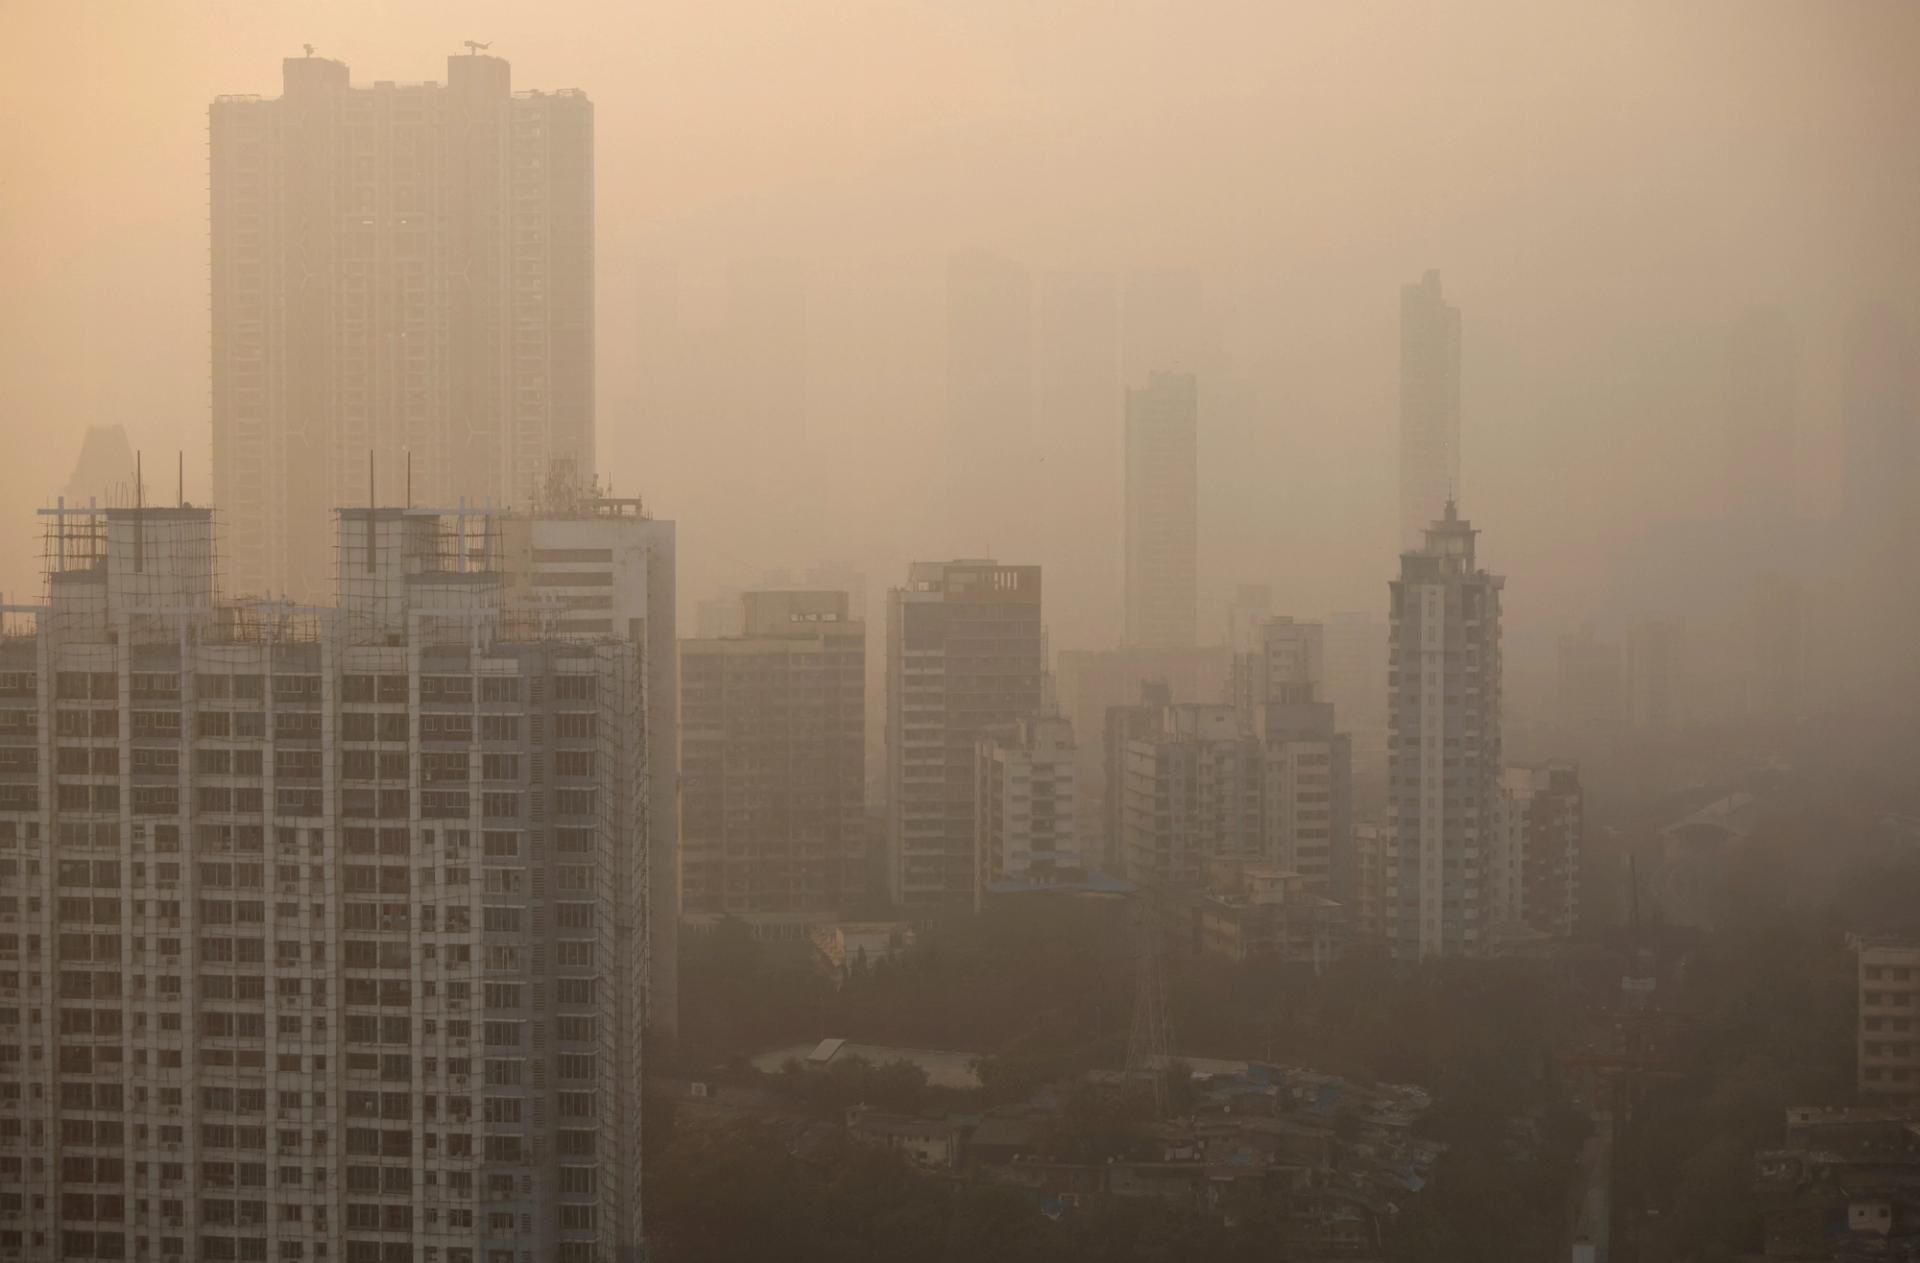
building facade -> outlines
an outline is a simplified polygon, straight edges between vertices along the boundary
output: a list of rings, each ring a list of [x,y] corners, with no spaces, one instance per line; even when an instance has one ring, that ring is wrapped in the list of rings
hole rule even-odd
[[[1398,889],[1391,892],[1395,952],[1407,958],[1476,953],[1484,948],[1487,917],[1486,867],[1498,822],[1498,786],[1502,768],[1501,577],[1478,568],[1475,551],[1477,533],[1448,501],[1442,517],[1429,526],[1424,547],[1402,554],[1400,577],[1390,584],[1389,717],[1389,817],[1398,864]]]
[[[1117,796],[1122,777],[1109,774],[1109,768],[1118,768],[1114,744],[1106,740],[1110,717],[1118,711],[1129,711],[1142,701],[1142,689],[1155,685],[1142,732],[1157,728],[1160,708],[1174,700],[1216,700],[1225,695],[1231,659],[1222,647],[1181,649],[1126,647],[1101,650],[1061,650],[1055,657],[1055,689],[1060,711],[1072,722],[1078,743],[1076,782],[1083,808],[1078,815],[1082,852],[1088,862],[1116,875],[1124,868],[1117,853],[1118,825]]]
[[[1857,1088],[1862,1104],[1889,1106],[1920,1106],[1920,944],[1909,940],[1869,938],[1856,941],[1858,973]]]
[[[1046,666],[1039,566],[1005,566],[990,560],[912,563],[906,584],[888,593],[886,878],[892,901],[906,907],[973,901],[974,883],[976,743],[988,730],[1039,714],[1043,707]]]
[[[1571,938],[1580,921],[1584,843],[1584,797],[1576,765],[1565,761],[1526,766],[1510,766],[1504,770],[1500,781],[1498,829],[1487,867],[1488,919],[1490,927],[1521,927],[1527,932],[1558,938]]]
[[[1315,895],[1349,899],[1353,884],[1350,751],[1346,737],[1334,731],[1331,705],[1310,701],[1259,703],[1250,710],[1223,704],[1173,704],[1150,716],[1141,708],[1116,709],[1113,714],[1134,720],[1126,741],[1120,805],[1126,877],[1161,890],[1198,890],[1206,883],[1209,863],[1225,858],[1261,860],[1293,873]]]
[[[1190,647],[1196,643],[1197,597],[1197,379],[1190,373],[1154,372],[1145,387],[1126,391],[1124,562],[1125,566],[1125,640],[1131,646]]]
[[[1337,612],[1324,618],[1325,671],[1321,696],[1334,705],[1341,732],[1348,733],[1352,744],[1356,807],[1371,815],[1384,804],[1387,767],[1387,692],[1381,666],[1387,654],[1389,623],[1379,612]]]
[[[0,1148],[0,1246],[33,1258],[606,1260],[640,1248],[640,1044],[645,1019],[648,783],[642,664],[627,640],[550,638],[505,603],[496,525],[395,508],[340,513],[338,601],[326,609],[216,599],[212,515],[205,509],[129,509],[55,517],[46,604],[8,610],[0,647],[0,980],[0,1078],[20,1140]]]
[[[1197,950],[1238,962],[1260,960],[1325,967],[1342,944],[1346,931],[1341,905],[1314,890],[1300,874],[1272,861],[1225,858],[1211,863],[1207,891],[1195,902],[1195,937]]]
[[[1428,270],[1420,282],[1403,286],[1401,300],[1399,439],[1400,548],[1419,548],[1424,529],[1459,492],[1461,420],[1461,317],[1459,309],[1446,303],[1438,270]]]
[[[1556,719],[1578,748],[1600,748],[1619,734],[1624,721],[1624,674],[1622,649],[1617,643],[1597,638],[1590,624],[1571,635],[1562,635],[1557,645]]]
[[[497,519],[507,600],[524,616],[535,615],[540,634],[564,640],[623,638],[640,649],[644,669],[649,819],[647,863],[650,877],[648,1028],[667,1039],[677,1034],[677,953],[680,907],[676,523],[650,517],[639,499],[600,497],[579,479],[550,478],[529,510]]]
[[[209,108],[214,494],[223,514],[223,554],[229,587],[240,593],[327,600],[330,511],[337,505],[399,500],[405,483],[412,503],[524,504],[554,466],[590,475],[594,463],[593,110],[582,92],[514,93],[507,61],[476,52],[448,58],[446,83],[350,85],[347,65],[311,55],[284,61],[281,97],[225,96]],[[382,487],[369,489],[369,454]]]
[[[741,916],[801,913],[841,916],[866,893],[865,815],[865,623],[853,617],[845,592],[754,592],[743,595],[742,635],[681,641],[682,908],[685,912]]]
[[[1272,616],[1262,619],[1252,631],[1250,647],[1234,654],[1230,701],[1246,710],[1263,703],[1314,700],[1324,677],[1324,627],[1318,622],[1297,621],[1289,616]]]
[[[1650,618],[1632,624],[1626,635],[1624,663],[1627,725],[1637,730],[1668,731],[1684,724],[1690,716],[1686,627],[1677,618]]]
[[[1037,716],[985,734],[977,744],[975,826],[975,904],[979,907],[990,885],[1006,881],[1031,884],[1084,875],[1087,865],[1079,847],[1075,730],[1069,720],[1056,716]]]

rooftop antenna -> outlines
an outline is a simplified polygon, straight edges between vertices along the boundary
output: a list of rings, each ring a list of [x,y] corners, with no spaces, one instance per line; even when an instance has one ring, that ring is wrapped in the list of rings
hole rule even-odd
[[[467,40],[463,43],[469,51],[469,55],[476,55],[481,51],[490,49],[492,43],[488,42],[480,42],[472,40]]]
[[[315,46],[310,43],[304,43],[303,47],[306,58],[311,58],[315,52]]]

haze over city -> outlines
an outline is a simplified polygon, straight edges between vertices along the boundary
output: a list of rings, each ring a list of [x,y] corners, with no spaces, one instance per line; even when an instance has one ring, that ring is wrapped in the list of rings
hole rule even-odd
[[[0,0],[0,840],[0,1260],[193,1258],[412,1263],[1282,1259],[1318,1263],[1679,1263],[1920,1257],[1920,568],[1920,5],[1898,1],[663,0],[647,3]]]
[[[1795,511],[1831,515],[1840,500],[1846,328],[1859,301],[1886,300],[1913,319],[1920,175],[1897,155],[1920,100],[1911,65],[1920,16],[1899,4],[1465,5],[750,4],[723,5],[206,5],[14,4],[5,92],[21,124],[7,130],[5,408],[16,441],[0,492],[23,508],[66,480],[86,424],[120,424],[171,480],[174,450],[186,451],[189,498],[208,494],[204,105],[214,93],[278,92],[278,61],[309,42],[364,81],[436,79],[463,38],[489,40],[521,84],[586,89],[595,104],[600,466],[617,486],[692,526],[681,582],[690,596],[831,556],[886,575],[912,555],[995,553],[1054,564],[1048,620],[1062,643],[1101,643],[1118,612],[1118,432],[1111,409],[1033,415],[1048,496],[1011,522],[936,515],[921,479],[942,451],[946,256],[982,248],[1028,268],[1041,297],[1062,277],[1084,278],[1117,303],[1133,270],[1192,269],[1203,297],[1189,338],[1206,352],[1202,588],[1206,609],[1221,608],[1236,581],[1273,581],[1306,609],[1367,607],[1391,565],[1397,285],[1435,266],[1466,315],[1462,502],[1497,534],[1518,620],[1544,629],[1598,615],[1589,598],[1619,544],[1648,522],[1710,516],[1724,502],[1726,328],[1750,304],[1788,312],[1798,349]],[[727,272],[761,261],[785,264],[803,290],[804,367],[755,363],[754,333],[727,325]],[[1142,366],[1120,356],[1116,309],[1106,319],[1084,392],[1113,402]],[[723,386],[761,372],[782,409],[754,426],[724,415]],[[32,520],[14,513],[0,588],[32,590]],[[1034,369],[1050,368],[1043,325]]]

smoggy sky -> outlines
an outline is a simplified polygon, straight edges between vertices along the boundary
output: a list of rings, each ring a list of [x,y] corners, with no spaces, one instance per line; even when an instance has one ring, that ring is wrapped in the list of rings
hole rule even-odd
[[[1717,514],[1725,487],[1722,347],[1735,316],[1756,302],[1785,309],[1799,345],[1797,512],[1831,513],[1839,492],[1843,333],[1856,303],[1878,297],[1920,317],[1920,4],[1835,1],[1292,4],[1269,0],[855,0],[604,3],[5,0],[0,58],[0,428],[0,591],[38,591],[34,506],[60,490],[88,424],[125,424],[170,499],[175,449],[185,449],[189,498],[207,496],[209,461],[205,110],[216,93],[278,94],[280,61],[306,42],[351,65],[355,81],[440,79],[463,38],[490,40],[520,87],[583,88],[597,105],[601,471],[682,523],[683,599],[831,557],[858,562],[882,588],[909,556],[980,555],[1045,563],[1056,647],[1117,636],[1119,421],[1050,435],[1061,474],[1039,538],[927,513],[942,428],[945,256],[975,246],[1021,261],[1039,277],[1191,266],[1204,280],[1214,380],[1202,380],[1202,632],[1233,582],[1273,582],[1284,610],[1380,607],[1394,567],[1397,287],[1437,266],[1465,323],[1463,498],[1491,565],[1508,573],[1511,620],[1553,628],[1595,613],[1581,604],[1614,544],[1649,521]],[[744,371],[712,337],[730,264],[785,259],[807,285],[808,365],[790,442],[752,439],[662,404],[640,345],[660,324],[657,277],[678,276],[677,338],[713,377]]]

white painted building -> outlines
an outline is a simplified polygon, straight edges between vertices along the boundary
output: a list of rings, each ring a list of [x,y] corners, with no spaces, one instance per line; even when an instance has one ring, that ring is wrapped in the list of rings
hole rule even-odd
[[[1401,554],[1401,575],[1391,583],[1389,810],[1399,868],[1399,889],[1388,892],[1395,953],[1407,958],[1476,953],[1486,946],[1488,850],[1495,838],[1502,757],[1501,577],[1478,568],[1475,553],[1476,532],[1449,501],[1442,517],[1427,528],[1424,547]]]
[[[1073,725],[1065,718],[1049,716],[1022,720],[982,737],[976,746],[975,903],[978,908],[989,885],[1007,879],[1043,883],[1055,875],[1082,875],[1087,863],[1079,849],[1075,763],[1076,748]]]

